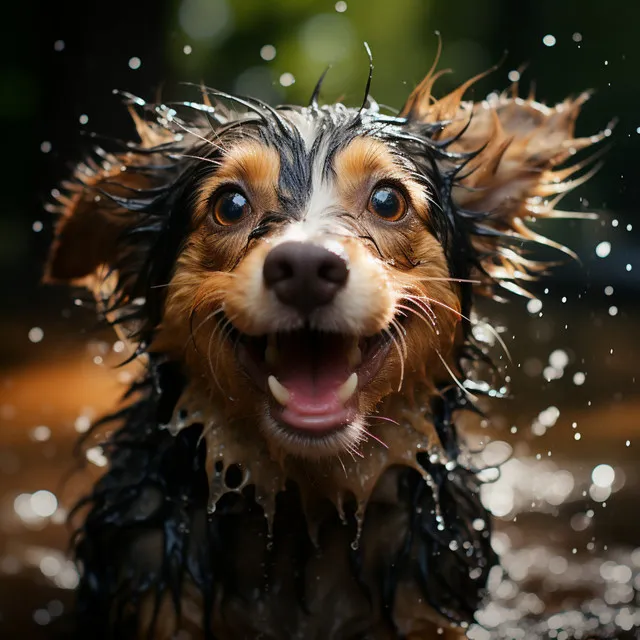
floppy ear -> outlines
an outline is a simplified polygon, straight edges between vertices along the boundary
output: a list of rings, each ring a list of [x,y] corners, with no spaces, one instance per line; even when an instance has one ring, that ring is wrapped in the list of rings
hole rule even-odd
[[[154,180],[145,168],[154,162],[154,154],[147,151],[166,142],[169,134],[156,125],[144,122],[131,108],[131,113],[141,141],[139,145],[132,145],[133,150],[118,154],[108,153],[98,147],[95,151],[97,157],[88,159],[77,166],[71,179],[62,184],[65,193],[55,192],[56,204],[47,208],[59,216],[45,272],[45,282],[60,282],[89,283],[90,277],[104,267],[108,270],[112,267],[120,250],[119,245],[121,237],[138,222],[137,214],[127,205],[135,196],[154,187]]]
[[[531,241],[554,247],[574,257],[570,250],[535,232],[526,225],[525,219],[576,217],[595,217],[590,214],[559,211],[554,208],[564,194],[587,180],[600,166],[594,163],[599,153],[581,162],[568,163],[578,151],[602,140],[611,130],[585,138],[574,138],[575,122],[582,106],[589,96],[586,92],[574,99],[570,98],[552,108],[535,101],[532,94],[525,99],[518,97],[515,84],[510,93],[494,94],[481,102],[462,101],[463,94],[480,76],[473,78],[448,95],[438,100],[432,98],[431,89],[439,74],[432,71],[410,96],[401,113],[410,124],[438,125],[432,137],[447,151],[450,158],[442,161],[444,173],[452,176],[453,182],[451,196],[457,216],[466,224],[478,256],[480,292],[492,294],[493,282],[520,294],[529,295],[515,281],[531,279],[547,265],[523,257],[522,240]],[[586,167],[592,167],[576,177]]]

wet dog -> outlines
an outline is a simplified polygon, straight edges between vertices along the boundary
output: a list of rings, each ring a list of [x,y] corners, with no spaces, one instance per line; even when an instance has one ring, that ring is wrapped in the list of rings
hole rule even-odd
[[[518,97],[516,89],[476,103],[462,100],[473,79],[438,101],[431,96],[437,74],[432,69],[398,113],[388,114],[366,93],[361,107],[319,103],[320,82],[308,107],[271,105],[203,88],[200,103],[152,104],[127,96],[140,141],[110,151],[100,148],[77,169],[55,208],[60,216],[46,279],[90,287],[100,315],[115,327],[145,367],[119,411],[105,420],[115,427],[103,446],[110,467],[79,508],[83,519],[74,542],[81,574],[77,605],[82,637],[333,639],[431,638],[471,623],[496,558],[490,544],[490,516],[481,504],[475,469],[463,457],[454,419],[480,396],[504,392],[477,371],[491,368],[486,350],[472,330],[474,298],[523,291],[521,284],[545,268],[527,253],[535,242],[566,250],[531,230],[526,221],[568,215],[554,209],[561,195],[589,177],[589,161],[571,164],[575,154],[602,137],[574,138],[574,123],[587,94],[552,107]]]

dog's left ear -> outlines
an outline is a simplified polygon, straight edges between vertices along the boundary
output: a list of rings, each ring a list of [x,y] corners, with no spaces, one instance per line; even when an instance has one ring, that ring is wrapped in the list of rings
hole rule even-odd
[[[535,232],[524,223],[528,219],[571,217],[586,217],[582,214],[555,210],[555,206],[564,194],[585,181],[599,168],[593,161],[598,154],[574,164],[568,162],[579,151],[603,139],[611,130],[585,138],[574,138],[575,121],[590,93],[584,93],[574,99],[569,98],[552,108],[535,101],[532,95],[525,99],[518,97],[516,87],[509,93],[495,94],[480,102],[463,101],[464,92],[481,76],[473,78],[448,95],[438,100],[432,98],[431,89],[439,74],[431,72],[411,94],[401,112],[410,127],[426,125],[437,132],[431,135],[450,156],[441,160],[443,172],[454,176],[452,199],[456,210],[467,223],[473,245],[478,251],[482,284],[479,289],[489,294],[491,281],[518,293],[527,293],[515,282],[528,279],[545,266],[523,256],[515,241],[528,240],[552,246],[572,255],[568,249]],[[577,178],[575,174],[588,167],[592,167]]]
[[[76,168],[72,179],[62,184],[65,193],[56,192],[57,204],[49,208],[59,217],[44,276],[45,281],[56,282],[86,283],[88,279],[103,268],[105,273],[113,268],[122,251],[121,238],[140,220],[136,212],[125,205],[139,194],[154,187],[153,179],[145,169],[155,158],[148,151],[166,142],[167,134],[158,127],[142,121],[135,112],[130,110],[141,141],[134,147],[147,153],[131,151],[113,155],[100,149],[96,158],[80,163]]]

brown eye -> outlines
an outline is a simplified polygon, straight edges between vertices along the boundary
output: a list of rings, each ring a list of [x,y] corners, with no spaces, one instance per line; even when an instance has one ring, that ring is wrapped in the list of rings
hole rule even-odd
[[[214,202],[213,211],[214,218],[217,223],[224,226],[230,226],[236,224],[241,221],[250,213],[251,209],[248,200],[242,193],[235,191],[226,191],[219,195]]]
[[[400,220],[405,214],[407,210],[407,204],[405,199],[401,192],[395,187],[388,185],[378,186],[372,191],[369,201],[368,210],[386,220],[394,222]]]

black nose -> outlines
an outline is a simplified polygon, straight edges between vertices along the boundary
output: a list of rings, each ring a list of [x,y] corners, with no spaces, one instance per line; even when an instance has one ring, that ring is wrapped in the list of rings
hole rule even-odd
[[[328,304],[345,284],[348,276],[348,267],[346,261],[338,255],[322,247],[310,243],[298,242],[286,242],[276,247],[268,254],[263,267],[264,279],[267,287],[272,289],[282,303],[295,308],[306,315],[319,306]]]

